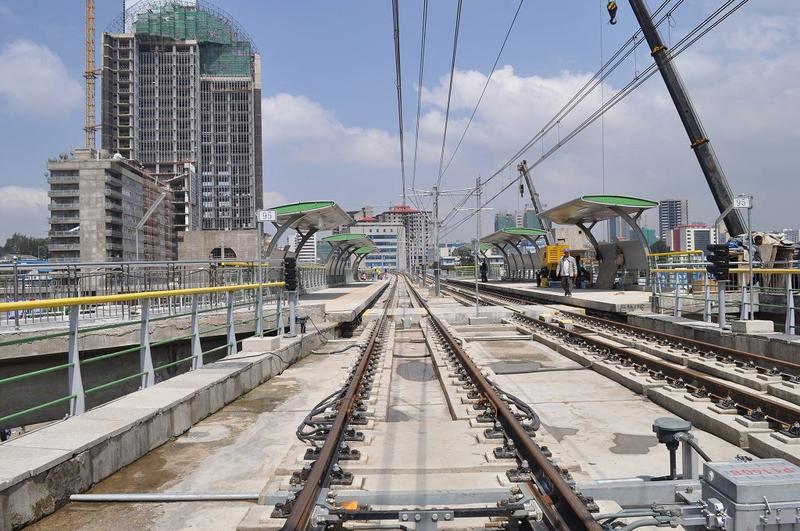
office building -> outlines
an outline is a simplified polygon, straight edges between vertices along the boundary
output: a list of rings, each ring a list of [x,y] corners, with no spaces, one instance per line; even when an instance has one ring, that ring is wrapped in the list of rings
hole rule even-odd
[[[542,227],[538,216],[535,210],[529,206],[524,209],[520,219],[518,219],[518,226],[528,228],[541,229]]]
[[[504,229],[517,227],[517,217],[515,213],[504,211],[495,213],[494,224],[494,231],[496,232]]]
[[[385,223],[400,223],[405,228],[408,269],[414,271],[419,270],[426,264],[428,250],[432,246],[433,230],[432,212],[419,210],[407,205],[396,205],[391,207],[386,211],[377,215],[376,220]]]
[[[361,263],[361,267],[370,268],[379,268],[385,271],[405,272],[407,268],[406,255],[406,236],[404,224],[400,223],[381,222],[372,218],[359,220],[356,224],[341,230],[345,233],[363,233],[374,242],[377,250],[366,257]]]
[[[254,229],[255,210],[262,208],[261,70],[260,57],[248,36],[238,24],[205,2],[152,0],[135,3],[116,21],[113,31],[103,33],[102,104],[102,146],[105,150],[142,163],[147,171],[172,187],[175,234],[179,242],[184,231]]]
[[[317,263],[317,242],[316,233],[313,233],[305,243],[297,256],[297,262],[306,263]],[[301,234],[295,233],[294,236],[289,236],[289,250],[295,254],[302,238]]]
[[[672,229],[670,241],[667,242],[672,251],[692,251],[697,250],[706,251],[706,245],[717,243],[717,230],[705,224],[697,223],[680,225]]]
[[[609,241],[629,240],[633,238],[633,232],[629,225],[619,217],[615,217],[615,218],[608,220],[609,232]]]
[[[800,242],[800,229],[791,229],[785,228],[779,231],[773,231],[775,232],[784,234],[784,238],[792,242],[796,243]]]
[[[49,190],[49,245],[50,259],[55,262],[95,262],[147,260],[172,260],[176,258],[172,238],[173,214],[170,190],[137,164],[117,156],[109,157],[107,153],[84,149],[76,149],[71,157],[63,153],[58,159],[51,159],[47,162]],[[142,222],[150,207],[154,208],[150,216]]]
[[[652,246],[657,240],[656,230],[652,228],[646,227],[642,227],[642,231],[645,237],[648,246]]]
[[[659,239],[664,240],[668,245],[671,238],[671,232],[676,226],[688,224],[688,199],[667,199],[659,202],[659,224],[658,229]]]

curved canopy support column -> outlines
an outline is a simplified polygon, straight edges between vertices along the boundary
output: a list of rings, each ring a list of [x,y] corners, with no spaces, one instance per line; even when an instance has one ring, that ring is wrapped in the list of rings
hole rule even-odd
[[[366,254],[362,254],[362,255],[356,257],[356,259],[353,265],[352,271],[353,273],[353,278],[354,280],[358,280],[358,270],[360,266],[360,264],[364,259],[367,255]]]
[[[625,210],[618,207],[611,207],[619,216],[631,229],[637,236],[642,245],[645,256],[649,253],[649,249],[646,238],[641,228],[638,224],[638,220],[644,212],[644,209],[640,210],[633,215],[629,215]]]
[[[280,240],[286,231],[293,226],[296,222],[302,218],[305,214],[301,213],[297,213],[289,217],[287,221],[281,224],[275,222],[271,222],[276,229],[276,233],[272,238],[266,251],[266,257],[270,257],[277,247]]]
[[[515,250],[519,256],[521,268],[518,271],[518,280],[525,280],[526,270],[524,258],[524,254],[519,247],[519,242],[515,242],[517,243],[512,243],[508,244]]]
[[[510,279],[515,280],[517,279],[519,272],[519,266],[516,254],[506,251],[508,253],[507,256],[512,260],[514,265],[513,270],[514,271],[510,271],[510,276],[509,274]],[[505,245],[511,247],[507,242]]]
[[[299,256],[304,246],[310,237],[314,235],[318,231],[314,228],[312,228],[307,230],[305,234],[304,234],[299,230],[296,231],[301,235],[301,239],[295,251],[295,256]]]
[[[504,258],[504,261],[506,265],[506,270],[508,278],[511,276],[511,262],[509,257],[507,253],[501,245],[494,243],[492,245],[500,251]]]
[[[576,223],[576,226],[580,228],[583,232],[592,245],[595,251],[595,255],[598,261],[602,261],[602,258],[599,246],[599,243],[596,238],[591,231],[597,223],[596,221],[587,227],[584,223],[580,222]]]

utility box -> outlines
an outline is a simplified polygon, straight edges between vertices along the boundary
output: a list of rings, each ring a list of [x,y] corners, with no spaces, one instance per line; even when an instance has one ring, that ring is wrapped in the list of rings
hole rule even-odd
[[[729,517],[726,531],[777,531],[787,529],[800,529],[800,467],[782,459],[757,459],[749,462],[742,461],[711,463],[704,463],[702,482],[702,498],[707,501],[711,498],[719,500],[723,505]]]

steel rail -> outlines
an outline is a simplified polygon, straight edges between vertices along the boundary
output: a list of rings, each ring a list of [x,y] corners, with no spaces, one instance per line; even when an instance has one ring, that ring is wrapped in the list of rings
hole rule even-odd
[[[613,353],[618,356],[626,358],[635,364],[647,368],[649,372],[662,375],[673,382],[683,382],[684,386],[697,392],[702,392],[721,401],[731,399],[741,408],[751,413],[759,409],[768,419],[785,427],[792,426],[800,416],[800,408],[726,383],[721,380],[697,370],[675,364],[652,355],[636,352],[635,348],[626,346],[621,347],[611,341],[599,337],[563,328],[555,324],[537,320],[526,316],[518,311],[514,311],[517,318],[532,325],[560,334],[564,334]],[[635,328],[639,331],[647,333],[651,331],[602,319],[569,312],[563,312],[573,317],[586,318],[625,328]],[[735,350],[739,355],[753,357],[758,356]],[[654,333],[653,335],[661,334],[675,340],[684,339],[661,333]],[[709,348],[717,348],[716,345],[698,342]],[[524,299],[520,297],[508,297],[505,293],[502,297]],[[764,358],[772,362],[778,361],[770,358]]]
[[[571,531],[586,530],[601,531],[601,527],[594,519],[584,502],[563,478],[560,473],[533,440],[502,398],[497,393],[474,362],[448,330],[441,319],[432,313],[427,303],[408,282],[409,287],[422,308],[426,310],[430,321],[456,356],[474,384],[495,411],[498,419],[509,437],[514,442],[521,457],[526,461],[536,477],[538,489],[533,489],[536,498],[551,526],[556,530]]]
[[[792,377],[800,377],[800,363],[768,357],[706,342],[674,335],[629,324],[610,320],[599,317],[561,310],[576,319],[589,321],[603,326],[614,327],[628,332],[670,341],[683,347],[696,349],[698,353],[709,352],[721,359],[731,358],[744,364],[753,363],[765,371],[775,368]],[[504,293],[499,290],[486,286],[482,286],[482,291],[489,291],[497,296],[527,304],[533,301],[543,302],[534,296],[526,297],[519,294]],[[463,296],[470,296],[474,301],[474,294],[464,289],[459,294]],[[553,303],[545,301],[549,304]]]
[[[554,324],[530,318],[521,314],[517,314],[518,318],[540,327],[581,340],[602,349],[607,349],[619,356],[626,358],[656,374],[660,374],[674,382],[681,381],[685,387],[705,392],[710,396],[723,400],[730,398],[739,406],[751,412],[759,409],[770,419],[787,427],[792,426],[800,417],[800,407],[777,401],[760,394],[751,392],[724,382],[694,369],[677,365],[654,356],[636,352],[633,347],[619,346],[608,340],[600,338],[593,334],[590,335],[566,329]]]
[[[386,325],[388,312],[395,294],[398,280],[395,278],[385,307],[381,316],[376,323],[367,346],[351,379],[347,390],[339,404],[338,411],[320,452],[318,459],[313,464],[303,488],[298,494],[293,504],[292,509],[286,521],[282,527],[282,531],[298,531],[308,529],[321,489],[325,487],[330,476],[331,469],[336,462],[336,457],[348,423],[359,394],[367,368],[377,348],[379,339]]]

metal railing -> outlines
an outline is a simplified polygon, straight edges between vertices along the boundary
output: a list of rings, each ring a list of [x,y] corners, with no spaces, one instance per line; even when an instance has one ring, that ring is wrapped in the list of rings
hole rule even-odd
[[[757,267],[752,269],[753,282],[749,282],[751,270],[746,262],[731,262],[730,280],[720,284],[709,277],[706,268],[709,264],[702,253],[698,251],[693,253],[661,253],[655,256],[650,268],[653,311],[657,313],[670,313],[677,318],[688,314],[702,316],[702,320],[711,323],[716,315],[716,322],[724,327],[726,314],[735,314],[741,319],[752,318],[756,312],[771,316],[777,325],[783,315],[783,331],[787,334],[797,334],[796,314],[798,306],[796,300],[800,294],[800,261],[773,262],[769,265],[784,267]]]
[[[261,279],[275,281],[282,279],[283,262],[275,259],[261,262],[224,260],[72,263],[14,262],[0,264],[0,302],[60,299],[72,297],[101,296],[131,293],[239,285],[257,282]],[[67,310],[61,306],[45,310],[41,308],[0,312],[0,330],[50,326],[65,326],[68,320]],[[115,302],[85,305],[79,316],[82,321],[104,321],[126,319],[139,312],[136,302]],[[323,266],[298,264],[298,279],[301,293],[327,287]],[[184,297],[156,298],[151,305],[151,313],[171,315],[189,310],[191,301]],[[217,307],[222,303],[218,297],[209,299],[210,307]],[[238,293],[236,302],[241,302],[247,296]]]
[[[67,381],[67,395],[53,396],[54,389],[47,389],[50,396],[24,401],[19,398],[0,401],[0,428],[58,419],[64,406],[68,404],[67,415],[79,415],[85,411],[88,398],[98,406],[97,393],[128,384],[130,390],[146,388],[169,376],[169,370],[184,365],[189,371],[202,367],[207,356],[221,351],[227,356],[237,353],[237,326],[253,324],[253,336],[263,337],[266,317],[274,318],[275,330],[282,332],[284,324],[284,282],[263,283],[139,292],[110,295],[0,303],[0,312],[59,311],[68,315],[69,327],[66,332],[43,334],[29,337],[0,340],[0,350],[58,338],[67,338],[66,360],[43,368],[0,378],[0,395],[15,396],[8,388],[23,381],[29,388],[37,378],[64,373]],[[82,334],[92,334],[131,326],[139,328],[137,344],[82,359],[79,345]],[[99,326],[81,327],[80,315],[106,304],[136,304],[138,310],[135,318]],[[188,331],[157,341],[151,340],[153,322],[185,316],[191,323]],[[155,366],[151,349],[181,342],[188,344],[188,354]],[[128,358],[128,365],[138,365],[138,370],[106,381],[102,377],[125,365],[124,356],[138,355],[138,364]],[[188,311],[156,317],[153,311],[159,304],[180,307],[175,300],[185,300]],[[109,361],[115,364],[93,373],[94,384],[89,387],[84,386],[85,375],[83,367]],[[202,322],[204,314],[216,312],[221,315],[224,307],[225,324]],[[225,337],[221,345],[203,350],[202,341],[211,337]],[[268,305],[276,309],[271,315],[265,314],[264,308]],[[107,393],[100,403],[117,397]]]

